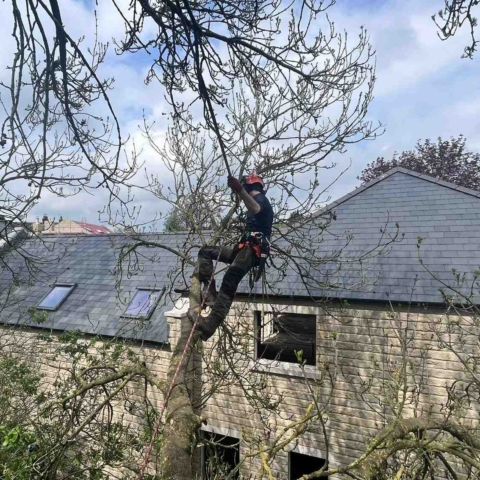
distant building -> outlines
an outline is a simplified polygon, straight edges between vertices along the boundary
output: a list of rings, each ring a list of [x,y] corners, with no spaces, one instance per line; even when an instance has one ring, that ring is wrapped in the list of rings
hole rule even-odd
[[[58,223],[54,219],[50,218],[45,214],[40,222],[40,217],[37,217],[35,222],[32,227],[34,232],[44,234],[53,234],[57,235],[62,234],[84,234],[88,235],[109,234],[113,233],[109,229],[104,226],[88,223],[84,220],[80,221],[73,220],[60,217]]]

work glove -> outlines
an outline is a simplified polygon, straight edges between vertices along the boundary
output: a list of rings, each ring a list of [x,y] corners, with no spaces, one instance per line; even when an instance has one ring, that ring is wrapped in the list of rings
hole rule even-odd
[[[228,176],[228,179],[227,184],[234,192],[239,193],[243,188],[239,180],[236,178],[232,176]]]

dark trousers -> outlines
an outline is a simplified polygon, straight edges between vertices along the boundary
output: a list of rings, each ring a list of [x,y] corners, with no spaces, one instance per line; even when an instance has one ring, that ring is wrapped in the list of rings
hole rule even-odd
[[[210,327],[216,329],[225,319],[229,311],[239,284],[244,277],[254,265],[254,255],[251,249],[247,247],[240,250],[231,247],[219,246],[209,246],[200,248],[198,256],[198,262],[193,275],[197,275],[199,280],[205,287],[209,284],[213,271],[213,263],[218,258],[219,262],[231,264],[225,273],[221,287],[210,314],[207,318]],[[215,285],[213,280],[211,285]]]

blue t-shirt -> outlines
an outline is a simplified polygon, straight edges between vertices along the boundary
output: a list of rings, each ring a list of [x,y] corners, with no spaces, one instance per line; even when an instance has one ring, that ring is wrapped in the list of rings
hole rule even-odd
[[[253,214],[247,211],[246,222],[246,232],[262,232],[265,237],[270,238],[272,230],[273,216],[273,210],[269,201],[266,196],[260,193],[254,196],[253,198],[259,205],[261,209],[259,213]]]

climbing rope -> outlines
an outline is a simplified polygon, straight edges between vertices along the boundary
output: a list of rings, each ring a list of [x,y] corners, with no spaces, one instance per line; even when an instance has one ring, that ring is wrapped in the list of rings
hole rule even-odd
[[[264,299],[265,301],[266,282],[266,276],[265,269],[263,269],[262,276],[262,315],[261,322],[264,322],[265,314],[265,304]]]
[[[147,467],[150,458],[154,443],[159,433],[163,415],[168,405],[169,400],[176,383],[177,378],[184,359],[193,337],[198,320],[200,317],[200,313],[196,318],[191,329],[190,333],[178,364],[175,373],[164,400],[163,406],[155,423],[152,437],[146,452],[144,460],[139,473],[138,480],[143,480],[145,471]],[[213,280],[220,256],[220,251],[214,265],[213,271],[208,284],[207,291],[209,291]],[[204,308],[207,295],[205,295],[201,304],[201,311]]]

